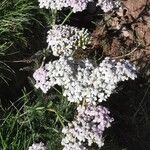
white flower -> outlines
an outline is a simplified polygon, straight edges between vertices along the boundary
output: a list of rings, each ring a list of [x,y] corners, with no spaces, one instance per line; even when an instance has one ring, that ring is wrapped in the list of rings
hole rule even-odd
[[[87,30],[83,28],[80,31],[78,28],[69,26],[67,25],[54,25],[48,32],[47,40],[48,46],[52,51],[54,56],[58,56],[63,55],[70,56],[73,52],[75,50],[79,48],[85,49],[86,47],[90,42],[90,35]]]
[[[32,146],[30,146],[28,150],[46,150],[46,148],[42,142],[38,143],[33,143]]]
[[[88,2],[94,1],[92,0],[38,0],[40,8],[44,8],[48,9],[49,8],[55,10],[55,9],[58,10],[62,10],[64,8],[70,7],[74,13],[82,11],[86,9]]]

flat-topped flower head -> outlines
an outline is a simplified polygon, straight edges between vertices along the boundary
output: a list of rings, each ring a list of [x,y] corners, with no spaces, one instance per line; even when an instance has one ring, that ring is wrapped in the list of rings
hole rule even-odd
[[[52,86],[57,85],[62,86],[64,90],[63,95],[67,97],[68,101],[73,102],[79,103],[83,101],[85,98],[86,102],[95,104],[98,102],[106,101],[109,96],[110,96],[117,86],[118,83],[129,79],[133,79],[133,80],[137,77],[136,74],[136,70],[135,66],[130,63],[129,61],[125,60],[116,61],[108,57],[103,60],[98,66],[94,66],[88,59],[78,62],[74,61],[72,57],[63,57],[65,56],[61,57],[57,60],[52,62],[50,62],[43,67],[36,70],[33,76],[35,78],[36,82],[35,87],[41,89],[45,94]]]
[[[49,30],[48,33],[47,39],[48,47],[49,48],[51,49],[54,56],[59,56],[61,55],[70,56],[73,52],[74,51],[79,48],[84,49],[85,49],[88,44],[90,44],[90,33],[88,33],[87,29],[82,28],[81,30],[75,27],[72,27],[68,25],[55,25],[51,27],[53,28]]]
[[[109,116],[110,113],[107,108],[101,106],[89,105],[87,106],[80,106],[77,108],[78,112],[78,115],[77,115],[75,120],[68,124],[68,126],[64,127],[62,131],[62,132],[65,136],[62,140],[62,142],[61,142],[64,147],[64,149],[62,150],[72,150],[72,147],[75,147],[75,150],[82,150],[87,149],[86,146],[90,146],[94,143],[96,143],[100,149],[104,144],[104,142],[103,133],[105,129],[111,126],[111,123],[113,120],[114,119]]]
[[[88,2],[94,1],[92,0],[38,0],[40,8],[44,8],[48,9],[49,8],[55,10],[62,10],[64,8],[70,7],[74,13],[79,12],[80,12],[86,9],[87,7]]]

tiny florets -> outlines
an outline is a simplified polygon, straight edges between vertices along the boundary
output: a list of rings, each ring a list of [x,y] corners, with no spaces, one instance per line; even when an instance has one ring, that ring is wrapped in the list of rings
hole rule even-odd
[[[48,77],[47,74],[46,70],[42,67],[39,68],[34,72],[33,77],[36,81],[36,84],[34,85],[37,89],[39,88],[44,92],[42,93],[46,93],[48,91],[48,87],[46,86],[47,78]]]
[[[38,143],[33,143],[32,146],[30,146],[28,150],[46,150],[46,148],[42,142]]]
[[[115,8],[120,6],[120,4],[118,0],[114,1],[115,0],[98,0],[98,4],[97,2],[96,6],[100,6],[101,8],[105,13],[110,11],[114,9]]]
[[[90,104],[86,107],[84,106],[80,106],[76,109],[78,110],[78,114],[75,120],[68,124],[68,126],[64,127],[62,131],[62,132],[65,136],[62,140],[62,142],[61,142],[64,147],[64,149],[62,150],[72,150],[73,145],[75,148],[75,150],[86,150],[86,146],[90,146],[94,143],[96,143],[97,144],[99,148],[103,146],[104,142],[103,135],[104,129],[110,127],[111,124],[110,124],[113,120],[113,118],[109,117],[109,113],[110,113],[107,108],[100,106],[95,106]]]
[[[62,10],[64,8],[70,7],[74,13],[82,11],[86,9],[88,2],[94,1],[92,0],[38,0],[39,2],[39,4],[40,8],[44,8],[48,9],[49,8],[55,10],[55,9],[58,10]]]
[[[70,56],[73,52],[75,50],[79,48],[85,49],[88,44],[90,44],[90,35],[87,30],[87,29],[82,28],[80,31],[78,28],[69,26],[67,25],[54,25],[48,32],[47,40],[48,46],[52,51],[54,56],[58,56],[63,55]]]

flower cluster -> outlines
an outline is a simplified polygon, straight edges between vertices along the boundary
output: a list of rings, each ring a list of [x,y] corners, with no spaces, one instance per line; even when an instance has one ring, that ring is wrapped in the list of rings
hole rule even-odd
[[[117,1],[109,0],[98,0],[98,4],[97,2],[96,6],[100,6],[101,8],[104,12],[108,12],[112,10],[114,8],[119,7],[120,4],[118,0]]]
[[[75,120],[68,124],[68,126],[64,127],[62,131],[62,134],[63,132],[65,136],[62,140],[62,144],[64,147],[64,149],[63,150],[86,150],[86,145],[91,146],[93,142],[97,144],[99,148],[104,145],[103,133],[105,129],[106,128],[110,127],[110,124],[113,120],[113,118],[109,117],[110,112],[104,107],[100,106],[88,105],[87,107],[83,106],[79,106],[78,109],[78,114]]]
[[[42,142],[38,143],[33,143],[32,146],[30,146],[28,150],[46,150],[46,148]]]
[[[75,50],[79,48],[85,49],[86,47],[86,45],[90,44],[90,35],[87,30],[87,29],[82,28],[80,31],[78,28],[69,26],[67,25],[54,25],[48,32],[47,40],[48,46],[49,49],[50,47],[52,51],[54,56],[58,56],[63,55],[70,56],[73,52],[73,50]]]
[[[56,9],[57,10],[62,10],[64,8],[71,7],[73,12],[75,13],[78,12],[85,10],[87,6],[88,2],[94,1],[92,0],[38,0],[39,2],[40,9],[41,8],[46,8],[46,9],[50,8],[54,10]]]
[[[63,95],[67,97],[70,102],[75,102],[79,103],[80,102],[85,98],[86,102],[96,104],[97,100],[99,102],[106,100],[111,94],[116,87],[118,82],[128,80],[129,78],[134,79],[136,78],[136,70],[135,66],[130,63],[129,61],[125,60],[121,60],[118,62],[108,57],[103,60],[98,66],[93,66],[93,64],[87,59],[79,62],[75,62],[72,57],[61,57],[57,60],[49,63],[35,71],[36,72],[32,75],[36,81],[35,87],[41,89],[45,94],[52,86],[57,85],[64,87],[64,91]]]
[[[57,85],[62,86],[67,84],[71,82],[71,77],[73,74],[73,70],[76,69],[72,66],[70,65],[73,65],[71,57],[70,59],[66,59],[66,57],[60,57],[60,59],[52,62],[50,62],[43,67],[41,67],[34,72],[33,76],[36,81],[35,87],[38,88],[39,88],[45,93],[52,87],[57,84]]]
[[[74,13],[79,12],[81,12],[86,9],[89,2],[94,2],[94,0],[38,0],[39,2],[40,9],[41,8],[46,8],[46,9],[50,8],[54,10],[56,9],[57,10],[62,10],[64,8],[70,7]],[[96,5],[96,6],[100,6],[104,12],[106,12],[110,11],[114,8],[119,6],[119,4],[120,4],[118,0],[117,1],[109,0],[98,0],[97,4]]]

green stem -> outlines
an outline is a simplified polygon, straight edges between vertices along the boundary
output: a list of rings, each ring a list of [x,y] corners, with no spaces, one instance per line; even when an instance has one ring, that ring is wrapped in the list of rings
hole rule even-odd
[[[85,106],[86,102],[86,101],[85,97],[82,102],[82,106]]]
[[[73,11],[71,10],[70,12],[65,18],[61,24],[62,25],[66,22],[71,15],[72,15]]]
[[[56,10],[51,10],[52,14],[52,25],[55,25],[56,23],[57,14],[57,10],[55,9]]]

